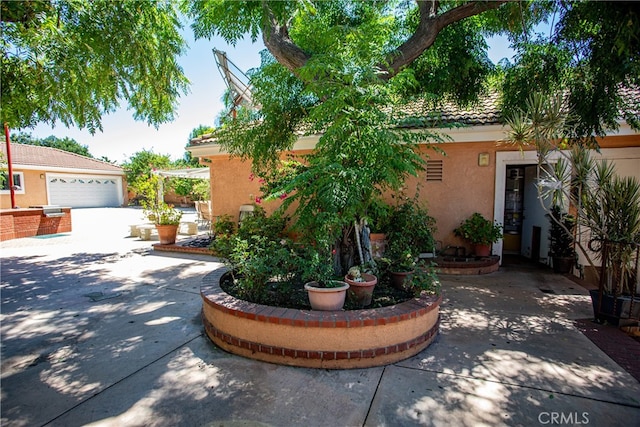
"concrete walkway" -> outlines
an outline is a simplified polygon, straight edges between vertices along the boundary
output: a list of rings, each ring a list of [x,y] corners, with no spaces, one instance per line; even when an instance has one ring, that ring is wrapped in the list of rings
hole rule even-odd
[[[1,425],[6,426],[387,426],[429,425],[436,426],[520,426],[555,425],[640,426],[640,384],[577,330],[571,320],[591,317],[590,299],[583,289],[563,277],[526,266],[505,267],[488,276],[442,276],[444,295],[440,336],[428,349],[408,360],[385,367],[340,371],[283,367],[240,358],[217,349],[202,333],[199,288],[203,277],[221,265],[209,256],[154,253],[150,243],[129,237],[129,224],[143,222],[138,209],[73,209],[73,234],[44,238],[29,238],[2,242],[1,326],[2,354],[1,393]]]

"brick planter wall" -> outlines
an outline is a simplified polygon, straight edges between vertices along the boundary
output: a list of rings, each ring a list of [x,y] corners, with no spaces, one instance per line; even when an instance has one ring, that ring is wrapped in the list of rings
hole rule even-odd
[[[334,369],[359,368],[385,365],[405,359],[419,353],[431,343],[438,333],[440,296],[423,296],[392,306],[382,308],[344,311],[320,311],[291,309],[261,305],[240,300],[221,290],[219,282],[226,269],[221,268],[208,275],[201,289],[203,304],[202,317],[206,332],[211,340],[226,351],[249,358],[286,365]]]
[[[0,241],[33,236],[71,232],[72,228],[71,213],[71,208],[62,208],[63,216],[57,217],[47,217],[43,215],[43,209],[33,208],[27,208],[23,209],[9,209],[0,211]]]

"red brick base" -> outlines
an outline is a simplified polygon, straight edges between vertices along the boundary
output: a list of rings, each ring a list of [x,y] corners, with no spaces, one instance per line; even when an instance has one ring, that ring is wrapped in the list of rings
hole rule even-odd
[[[9,209],[0,211],[0,241],[20,238],[68,232],[72,232],[71,208],[61,208],[63,215],[54,217],[48,217],[43,214],[43,209],[33,208],[25,209]]]

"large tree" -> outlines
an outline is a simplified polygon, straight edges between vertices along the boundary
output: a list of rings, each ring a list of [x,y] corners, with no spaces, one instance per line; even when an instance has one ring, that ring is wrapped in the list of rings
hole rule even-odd
[[[173,119],[179,95],[185,93],[188,82],[176,58],[185,51],[186,43],[178,32],[181,26],[174,2],[167,0],[104,1],[78,0],[30,0],[26,1],[1,1],[0,27],[2,34],[1,94],[2,98],[1,120],[13,128],[31,127],[39,123],[73,125],[93,131],[101,128],[101,117],[119,107],[124,100],[132,110],[135,118],[156,125]]]
[[[423,165],[425,154],[417,150],[418,142],[435,142],[439,138],[425,130],[434,125],[434,103],[444,99],[467,105],[488,89],[503,89],[505,107],[516,105],[529,90],[578,90],[570,96],[571,103],[581,103],[580,132],[596,134],[616,125],[622,103],[619,95],[620,85],[637,83],[639,29],[635,5],[593,6],[587,2],[481,1],[317,1],[242,2],[216,0],[185,2],[183,10],[192,18],[196,38],[220,36],[231,44],[248,35],[254,40],[261,36],[266,48],[260,69],[250,74],[255,103],[261,106],[259,120],[239,118],[216,131],[217,141],[233,154],[253,159],[254,168],[268,179],[282,152],[291,148],[301,133],[321,135],[313,153],[295,168],[288,164],[284,174],[275,173],[275,183],[265,186],[271,196],[285,199],[284,207],[297,200],[297,224],[315,232],[315,239],[345,237],[347,226],[362,217],[378,193],[385,189],[399,189],[407,175],[415,175]],[[516,61],[495,68],[487,56],[486,36],[507,33],[517,53]],[[589,90],[598,85],[599,76],[608,78],[602,90],[581,91],[579,84],[569,84],[584,75],[589,77],[584,84]],[[545,23],[552,28],[549,36],[539,38],[535,33],[538,24]],[[606,50],[618,49],[611,59],[599,62]],[[606,115],[596,107],[603,104],[598,96],[607,97]],[[411,115],[404,104],[413,99],[421,102],[412,104]],[[612,66],[622,66],[621,70],[607,70]]]

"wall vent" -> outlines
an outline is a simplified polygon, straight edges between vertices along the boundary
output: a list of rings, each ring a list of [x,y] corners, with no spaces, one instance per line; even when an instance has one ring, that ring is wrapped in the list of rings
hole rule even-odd
[[[427,160],[426,169],[426,182],[443,182],[443,160]]]

